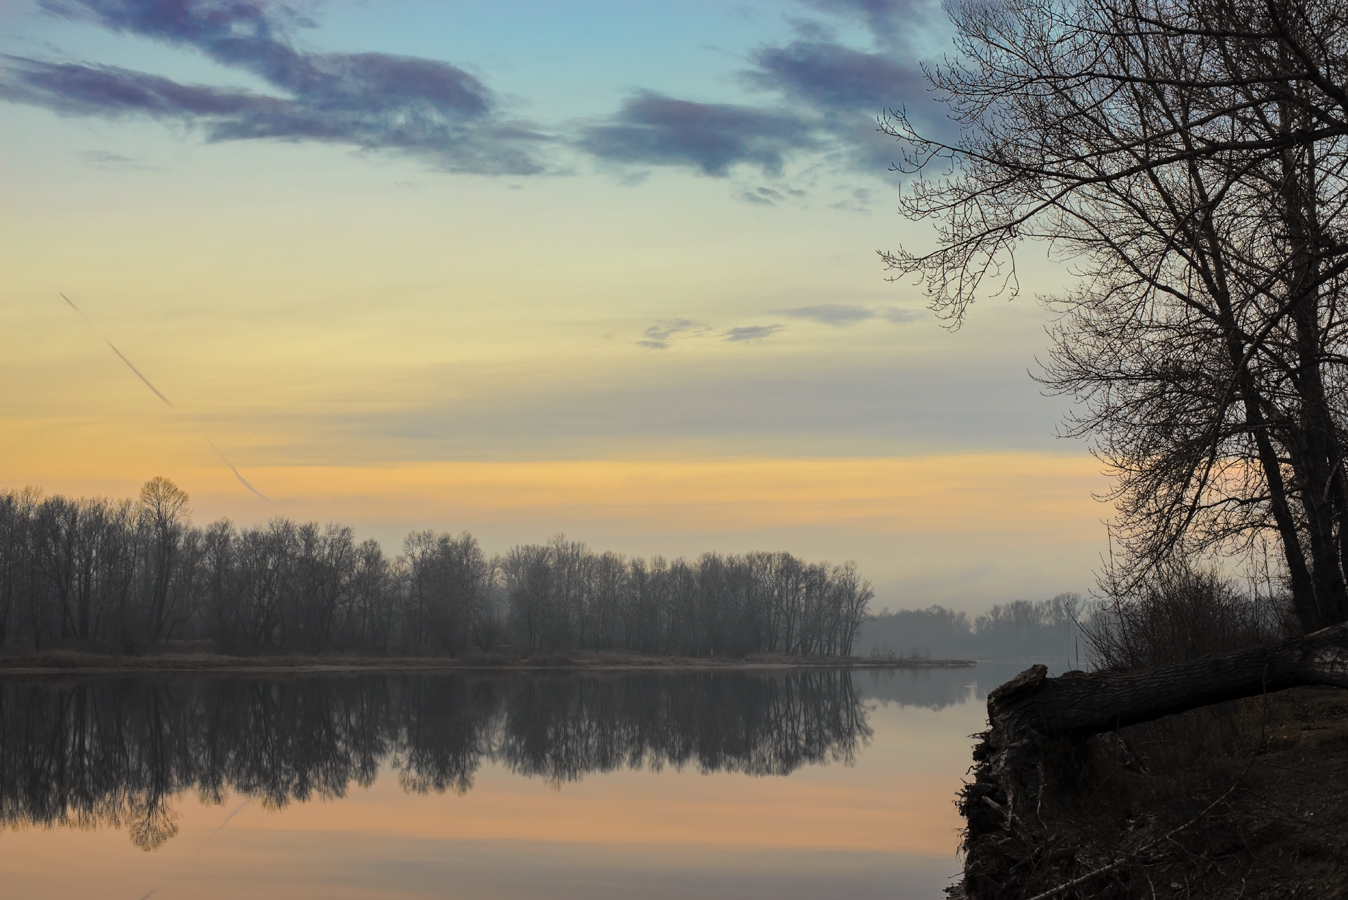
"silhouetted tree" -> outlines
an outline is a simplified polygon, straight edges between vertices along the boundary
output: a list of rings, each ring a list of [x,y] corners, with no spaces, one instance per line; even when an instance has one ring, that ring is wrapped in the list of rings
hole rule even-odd
[[[183,545],[188,496],[168,479],[158,476],[145,484],[140,491],[140,509],[143,525],[147,532],[145,569],[147,580],[146,615],[150,640],[157,641],[169,635],[175,622],[178,602],[184,599],[183,594],[174,590],[173,580],[179,563],[178,554]]]
[[[1348,370],[1348,245],[1341,220],[1348,194],[1348,21],[1341,3],[1319,0],[1012,0],[952,6],[959,58],[929,74],[963,131],[953,142],[917,133],[901,114],[884,126],[908,147],[903,209],[911,218],[940,221],[936,251],[887,254],[895,271],[924,278],[935,309],[957,324],[987,282],[1015,291],[1014,250],[1025,240],[1040,240],[1075,267],[1076,287],[1048,302],[1057,315],[1045,384],[1080,401],[1069,431],[1087,436],[1116,479],[1115,565],[1105,578],[1106,588],[1126,594],[1157,567],[1196,553],[1247,550],[1266,535],[1278,542],[1298,617],[1307,631],[1348,619],[1348,472],[1345,468]]]
[[[162,477],[145,484],[138,502],[39,496],[33,491],[0,494],[0,636],[21,635],[38,644],[50,639],[128,643],[196,637],[229,647],[457,654],[472,646],[487,652],[505,641],[535,650],[606,649],[701,656],[770,652],[848,656],[873,594],[853,565],[807,564],[788,554],[704,555],[695,560],[629,559],[614,553],[599,554],[561,535],[544,545],[521,545],[488,560],[472,534],[411,533],[400,556],[389,559],[375,540],[357,544],[349,526],[297,523],[278,517],[261,526],[239,529],[226,519],[199,529],[190,523],[186,494]]]

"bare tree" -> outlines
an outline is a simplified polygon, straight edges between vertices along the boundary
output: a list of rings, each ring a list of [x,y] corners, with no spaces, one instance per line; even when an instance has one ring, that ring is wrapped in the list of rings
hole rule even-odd
[[[522,545],[488,561],[473,535],[415,532],[405,538],[402,555],[391,560],[373,539],[357,545],[350,527],[276,518],[262,526],[239,529],[226,519],[195,529],[188,516],[186,494],[161,477],[145,484],[139,502],[40,496],[33,490],[0,494],[0,639],[15,631],[40,646],[44,639],[114,642],[130,647],[142,639],[200,638],[231,647],[460,653],[472,645],[485,652],[506,641],[537,650],[611,649],[692,655],[742,655],[761,651],[846,656],[872,594],[852,565],[807,564],[789,554],[703,555],[696,560],[628,559],[613,553],[599,554],[560,535],[544,545]]]
[[[928,74],[962,128],[962,138],[948,143],[918,134],[901,114],[888,116],[883,127],[908,147],[900,168],[914,176],[901,202],[906,215],[940,221],[937,250],[884,254],[896,273],[923,278],[935,309],[957,325],[980,292],[1016,291],[1015,250],[1027,241],[1039,241],[1075,266],[1077,286],[1048,302],[1058,314],[1044,383],[1080,401],[1068,433],[1092,437],[1094,450],[1117,478],[1115,535],[1123,550],[1106,586],[1125,592],[1176,554],[1241,550],[1267,534],[1277,538],[1300,622],[1308,630],[1348,619],[1348,473],[1345,469],[1345,274],[1348,259],[1341,214],[1348,197],[1348,13],[1333,0],[1009,0],[997,4],[961,3],[952,10],[960,59]]]
[[[189,496],[165,477],[157,477],[143,484],[140,494],[140,512],[144,526],[148,531],[146,552],[149,581],[146,613],[150,639],[157,641],[167,636],[175,611],[172,601],[180,598],[171,593],[172,581],[187,517],[191,514],[187,508]]]

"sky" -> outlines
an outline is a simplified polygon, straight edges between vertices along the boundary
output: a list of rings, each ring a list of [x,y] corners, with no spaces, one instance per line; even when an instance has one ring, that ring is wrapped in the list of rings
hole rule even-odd
[[[189,492],[195,519],[343,521],[395,553],[408,530],[472,531],[489,553],[563,533],[597,548],[650,557],[781,548],[811,560],[854,560],[876,587],[875,609],[944,604],[962,609],[1089,588],[1107,545],[1101,468],[1081,443],[1054,437],[1067,401],[1043,395],[1031,376],[1047,345],[1038,294],[1062,289],[1070,273],[1038,252],[1021,257],[1021,297],[984,297],[955,331],[931,315],[918,285],[889,281],[876,251],[934,246],[934,225],[897,214],[899,147],[875,128],[885,108],[902,108],[929,133],[954,134],[920,72],[953,51],[940,5],[922,0],[806,0],[802,2],[261,2],[240,0],[0,0],[0,466],[0,490],[35,485],[50,493],[132,496],[144,480],[163,474]]]

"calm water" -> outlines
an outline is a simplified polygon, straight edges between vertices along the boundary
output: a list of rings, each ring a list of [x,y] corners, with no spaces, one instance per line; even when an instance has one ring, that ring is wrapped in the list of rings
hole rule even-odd
[[[348,676],[37,679],[0,682],[0,891],[5,898],[563,898],[936,898],[959,868],[953,795],[969,764],[970,734],[983,727],[983,694],[1014,671],[978,670],[529,676]]]

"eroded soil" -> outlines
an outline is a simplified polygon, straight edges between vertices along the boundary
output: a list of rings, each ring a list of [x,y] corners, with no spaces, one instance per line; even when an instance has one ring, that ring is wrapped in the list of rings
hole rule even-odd
[[[1042,836],[1034,856],[1034,890],[1062,898],[1319,898],[1348,900],[1348,691],[1334,688],[1301,688],[1190,712],[1090,740],[1084,749],[1054,762],[1060,773],[1038,809]]]

